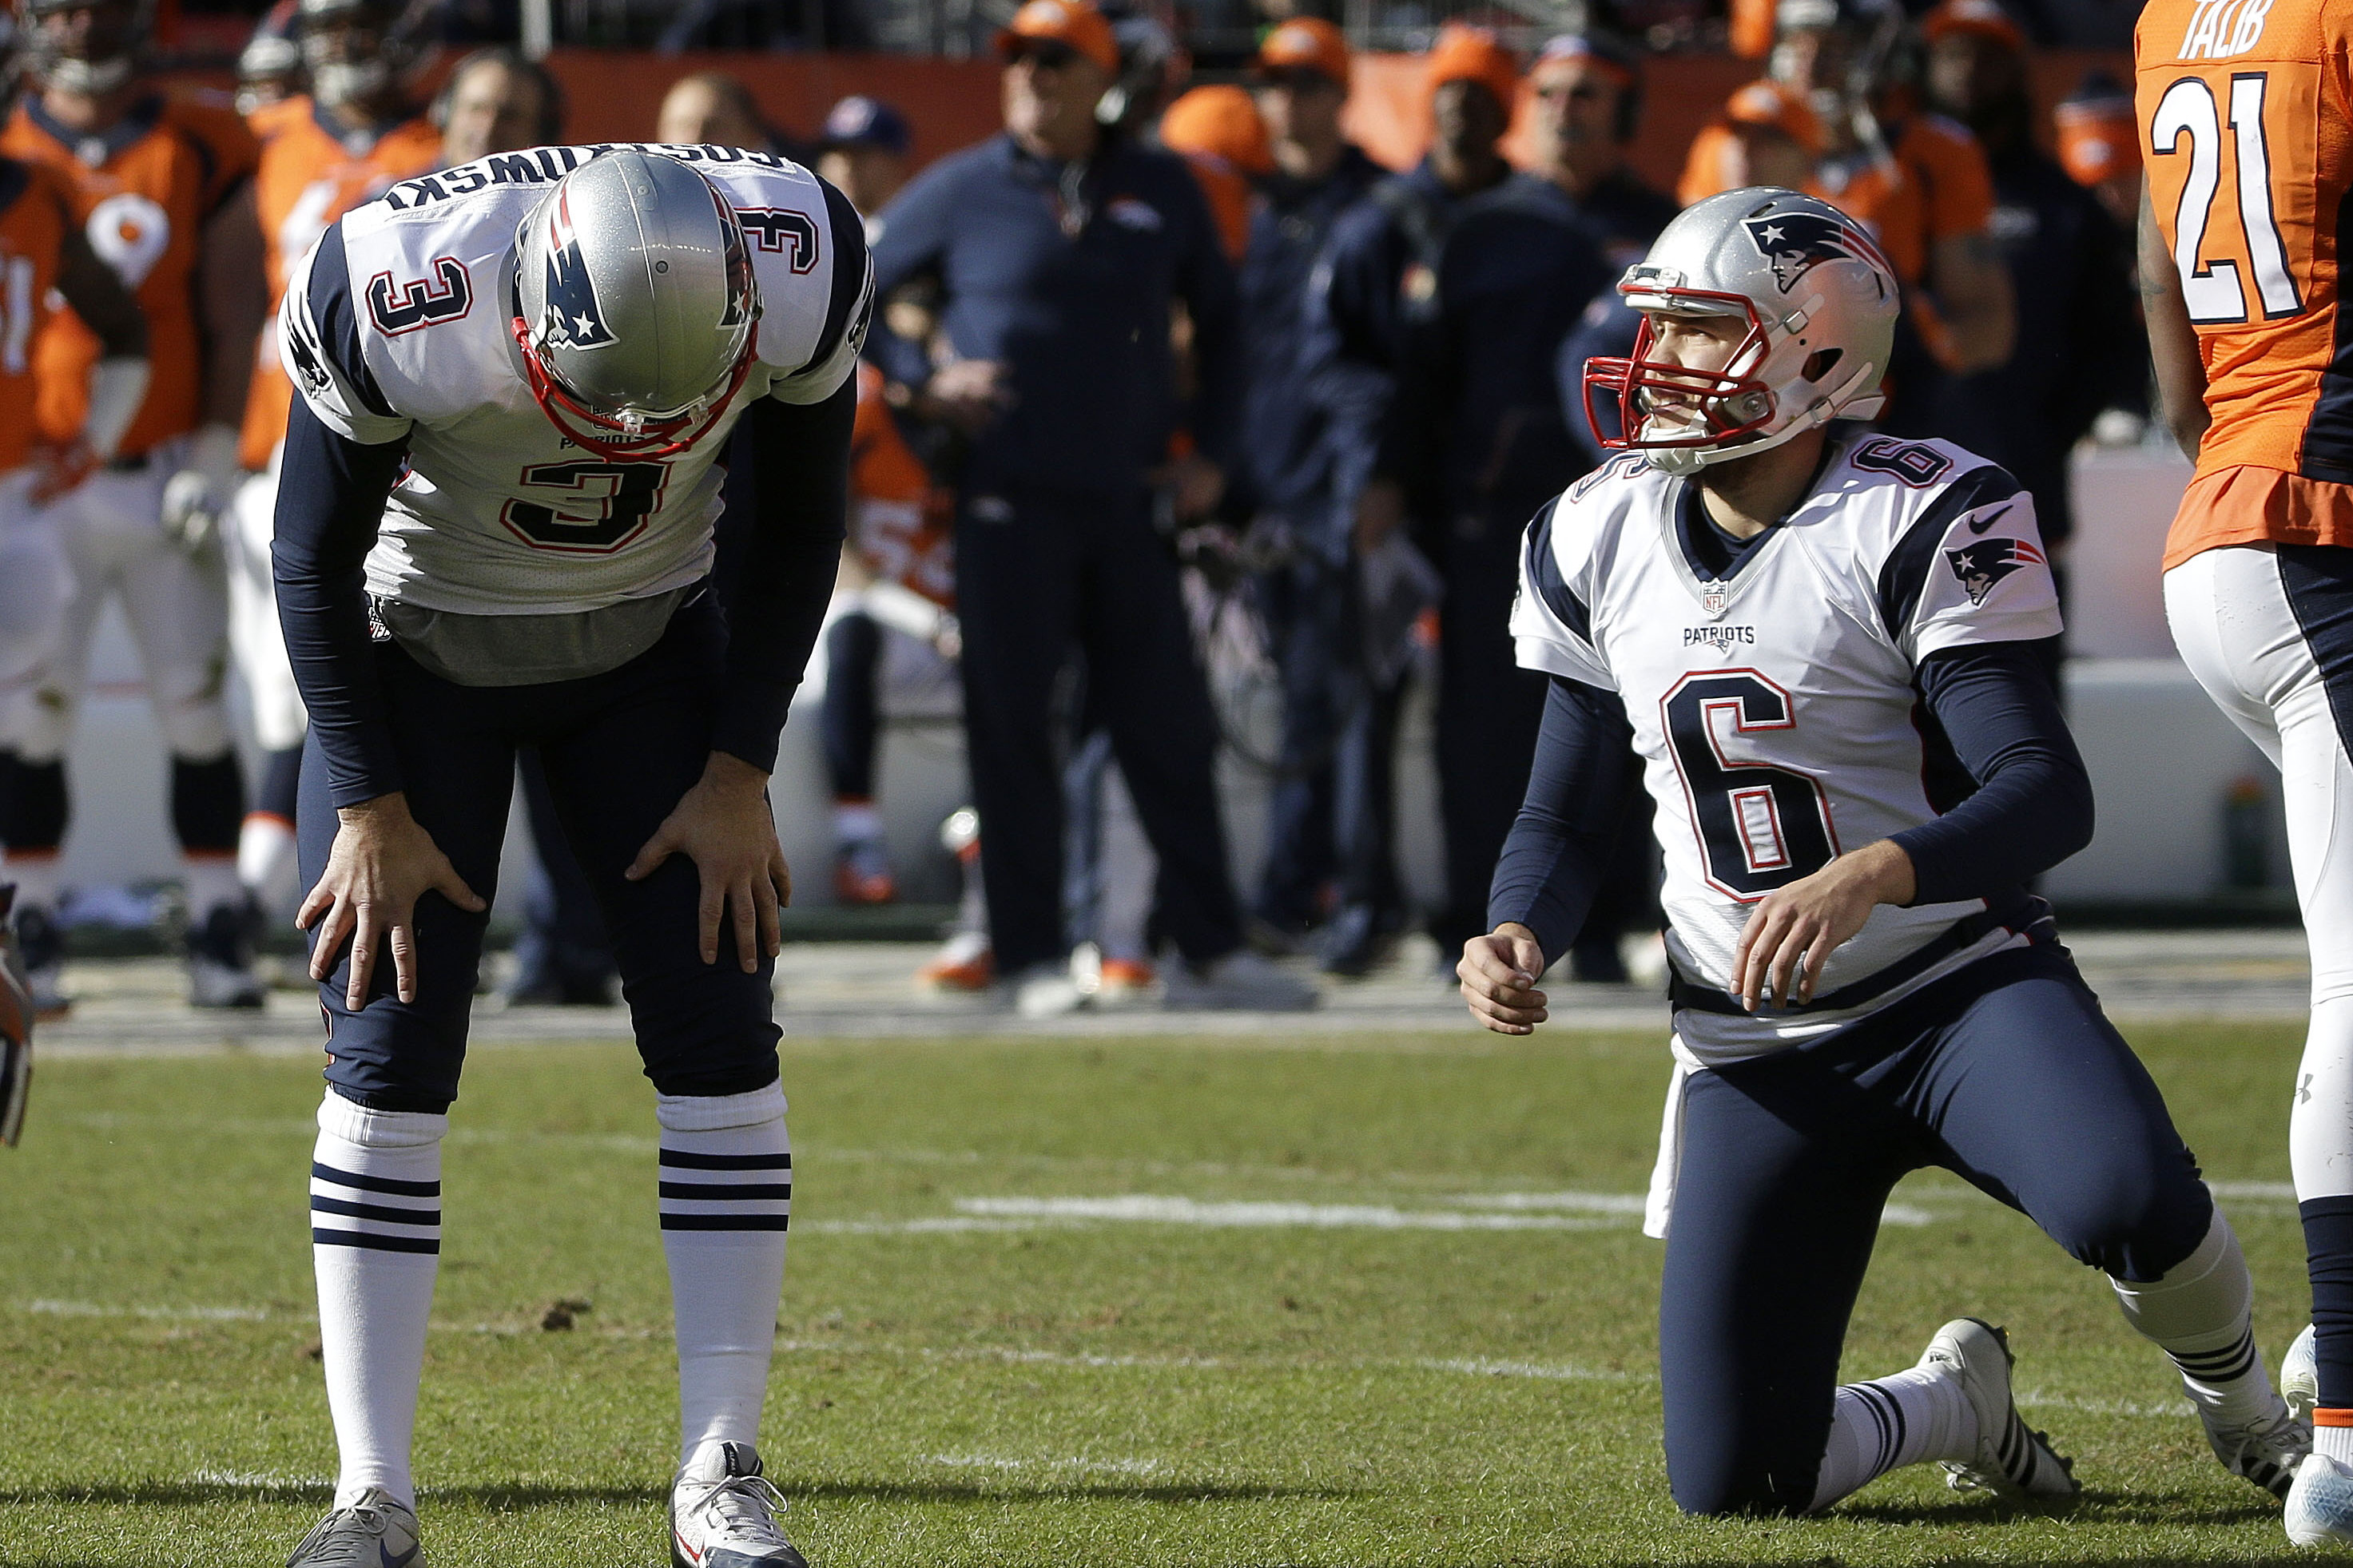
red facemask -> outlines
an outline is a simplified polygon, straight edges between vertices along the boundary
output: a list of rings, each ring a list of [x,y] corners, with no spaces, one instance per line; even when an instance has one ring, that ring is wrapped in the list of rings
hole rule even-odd
[[[1644,315],[1630,357],[1596,357],[1587,361],[1582,376],[1586,413],[1596,441],[1606,450],[1711,448],[1755,433],[1771,422],[1778,405],[1769,386],[1753,375],[1698,370],[1651,357],[1657,339],[1651,318]],[[1752,300],[1743,294],[1645,285],[1640,291],[1647,296],[1736,307],[1748,326],[1726,364],[1763,363],[1767,335]],[[1644,402],[1650,396],[1666,396],[1696,405],[1702,427],[1655,437],[1642,437]],[[1615,396],[1621,433],[1613,437],[1604,428],[1596,402],[1597,391]],[[1760,397],[1761,411],[1742,420],[1730,410],[1733,403]]]

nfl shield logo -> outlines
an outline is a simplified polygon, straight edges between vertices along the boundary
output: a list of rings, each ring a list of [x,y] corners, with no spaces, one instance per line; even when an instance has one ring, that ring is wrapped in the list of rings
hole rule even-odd
[[[1729,595],[1727,585],[1720,582],[1701,584],[1700,595],[1704,613],[1711,616],[1722,614],[1726,606]]]

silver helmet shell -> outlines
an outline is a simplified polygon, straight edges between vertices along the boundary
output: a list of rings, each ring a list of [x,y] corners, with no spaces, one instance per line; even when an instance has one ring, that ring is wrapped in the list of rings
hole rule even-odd
[[[1778,187],[1749,187],[1706,198],[1680,213],[1618,286],[1621,297],[1644,317],[1631,357],[1588,360],[1584,376],[1588,415],[1604,448],[1639,450],[1656,467],[1674,474],[1763,451],[1838,417],[1867,418],[1879,411],[1900,301],[1900,284],[1882,251],[1858,223],[1821,199]],[[1746,321],[1746,332],[1720,371],[1700,371],[1655,357],[1654,316],[1729,316]],[[1597,393],[1616,396],[1623,434],[1608,435],[1596,411]]]
[[[716,422],[752,366],[759,305],[748,248],[733,210],[712,184],[682,161],[638,151],[616,151],[565,174],[519,226],[514,249],[515,335],[534,392],[551,418],[576,443],[616,455],[654,457],[681,449]]]
[[[16,0],[16,10],[26,71],[45,88],[99,97],[114,91],[131,80],[143,64],[154,26],[155,0]],[[90,9],[102,15],[88,32],[89,44],[71,53],[47,24],[48,18],[77,9]]]

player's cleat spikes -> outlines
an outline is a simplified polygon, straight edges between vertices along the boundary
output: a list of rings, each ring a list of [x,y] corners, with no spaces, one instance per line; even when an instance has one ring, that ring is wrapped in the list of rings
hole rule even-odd
[[[994,981],[994,961],[990,939],[985,931],[961,931],[951,937],[938,954],[917,972],[916,984],[925,989],[948,992],[985,992]]]
[[[71,1000],[63,991],[64,933],[52,910],[40,904],[26,904],[17,907],[14,918],[15,938],[34,1016],[37,1021],[52,1021],[64,1017],[70,1009]]]
[[[2285,1499],[2283,1519],[2285,1532],[2292,1544],[2309,1547],[2334,1543],[2353,1544],[2353,1470],[2316,1452],[2299,1467]]]
[[[2308,1323],[2289,1347],[2282,1362],[2279,1373],[2279,1390],[2292,1415],[2309,1428],[2318,1402],[2316,1329]]]
[[[1165,1005],[1172,1009],[1281,1011],[1310,1010],[1320,1005],[1320,993],[1313,984],[1290,973],[1246,946],[1200,966],[1180,962],[1170,966]]]
[[[2312,1431],[2308,1414],[2300,1421],[2284,1401],[2267,1416],[2234,1426],[2207,1426],[2206,1436],[2218,1459],[2231,1471],[2279,1498],[2286,1498],[2296,1472],[2312,1453]]]
[[[673,1568],[807,1568],[806,1561],[778,1530],[774,1515],[785,1500],[764,1477],[758,1455],[749,1445],[713,1440],[700,1445],[674,1479],[670,1510]]]
[[[216,906],[188,933],[186,951],[190,1005],[202,1009],[257,1009],[265,1005],[267,987],[253,973],[249,913],[225,904]]]
[[[834,870],[836,898],[843,905],[866,906],[891,903],[896,897],[895,878],[883,844],[878,837],[847,840],[837,848]]]
[[[2011,1499],[2061,1500],[2075,1497],[2081,1490],[2072,1473],[2073,1461],[2054,1452],[2046,1435],[2029,1429],[2016,1409],[2011,1390],[2012,1357],[2004,1330],[1970,1317],[1948,1321],[1932,1339],[1918,1365],[1941,1372],[1960,1383],[1977,1415],[1977,1455],[1970,1460],[1941,1460],[1954,1490],[1987,1489]]]
[[[378,1489],[370,1488],[351,1506],[333,1510],[298,1543],[288,1562],[288,1568],[427,1568],[415,1512]]]

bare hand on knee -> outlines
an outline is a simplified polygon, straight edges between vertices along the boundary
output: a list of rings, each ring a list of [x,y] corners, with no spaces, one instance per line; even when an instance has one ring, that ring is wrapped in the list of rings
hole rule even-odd
[[[411,816],[403,794],[396,792],[338,810],[339,825],[326,868],[298,910],[297,929],[320,928],[309,970],[314,982],[326,979],[346,938],[353,942],[345,1005],[353,1011],[364,1007],[373,976],[377,941],[388,931],[395,963],[396,994],[404,1004],[417,1001],[417,956],[414,925],[415,902],[426,891],[438,891],[461,910],[480,913],[488,906],[461,879],[429,835]]]
[[[791,881],[765,791],[767,774],[729,753],[713,752],[702,778],[690,789],[625,872],[630,881],[644,879],[673,853],[684,853],[695,863],[701,876],[700,952],[705,964],[717,962],[723,910],[731,911],[741,966],[745,973],[756,973],[762,957],[774,957],[780,949],[780,909],[790,903]]]

